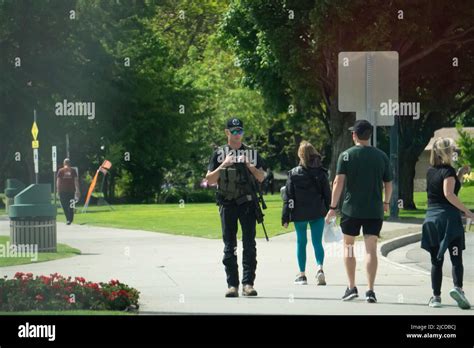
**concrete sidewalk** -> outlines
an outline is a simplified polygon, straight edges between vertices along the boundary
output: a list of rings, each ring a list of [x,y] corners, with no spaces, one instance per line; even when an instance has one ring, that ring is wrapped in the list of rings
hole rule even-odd
[[[431,310],[427,305],[431,293],[429,276],[425,272],[403,266],[381,257],[375,289],[379,303],[367,304],[364,299],[366,281],[363,260],[363,243],[357,242],[355,249],[357,259],[357,280],[360,298],[350,302],[340,301],[347,284],[342,257],[342,246],[333,244],[326,245],[325,271],[328,285],[323,287],[315,285],[315,261],[310,242],[307,250],[307,270],[309,285],[299,286],[292,284],[297,272],[295,233],[290,233],[276,237],[267,242],[263,239],[257,240],[258,263],[255,287],[260,295],[254,298],[225,299],[224,294],[226,287],[224,268],[221,262],[223,246],[223,241],[171,235],[152,232],[74,225],[68,226],[58,222],[58,242],[68,244],[81,250],[82,255],[67,259],[27,265],[1,268],[0,275],[13,276],[16,271],[31,272],[36,275],[58,272],[63,275],[82,276],[91,281],[106,281],[115,278],[136,288],[141,292],[141,313],[163,314],[167,313],[200,314],[322,314],[326,315],[349,314],[416,315],[431,314],[445,315],[454,314],[473,315],[473,311],[461,311],[447,295],[443,297],[444,308]],[[383,231],[411,228],[418,226],[386,222]],[[474,302],[474,279],[466,279],[465,288],[467,296]],[[9,235],[9,221],[0,221],[0,234]],[[451,282],[447,280],[443,282],[443,293],[447,294]],[[239,265],[241,265],[241,244],[239,243]]]
[[[397,249],[388,254],[388,258],[391,260],[401,264],[413,267],[420,270],[429,272],[431,268],[430,254],[424,250],[420,251],[420,242],[416,242]],[[466,249],[464,250],[462,255],[464,268],[464,279],[468,281],[474,281],[474,233],[471,232],[466,234]],[[448,253],[446,251],[443,267],[443,275],[449,278],[452,278],[451,270],[452,266]],[[452,283],[452,279],[447,279],[448,283]]]

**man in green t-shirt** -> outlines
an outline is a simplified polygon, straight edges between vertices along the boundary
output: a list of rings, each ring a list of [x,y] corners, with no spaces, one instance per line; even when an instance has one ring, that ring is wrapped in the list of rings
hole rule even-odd
[[[392,191],[392,182],[393,176],[388,156],[382,151],[374,147],[370,146],[369,142],[373,129],[372,125],[366,120],[357,120],[353,127],[349,128],[355,145],[340,154],[337,164],[336,176],[333,185],[331,205],[326,217],[326,223],[336,217],[336,208],[344,188],[343,200],[341,212],[341,228],[344,235],[344,262],[349,281],[349,285],[342,299],[346,301],[359,296],[355,284],[355,277],[356,261],[354,253],[354,247],[355,237],[359,235],[362,226],[366,251],[366,266],[368,282],[368,289],[366,293],[366,302],[373,303],[377,302],[374,291],[374,285],[377,267],[377,241],[382,227],[384,214],[388,209]],[[381,193],[384,187],[384,199]]]

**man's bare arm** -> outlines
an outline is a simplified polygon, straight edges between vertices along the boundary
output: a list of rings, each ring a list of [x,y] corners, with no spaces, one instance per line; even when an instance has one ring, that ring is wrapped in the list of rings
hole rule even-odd
[[[336,219],[336,213],[335,208],[336,208],[340,198],[341,197],[345,182],[345,174],[338,174],[340,175],[336,175],[335,179],[334,179],[332,192],[330,208],[331,207],[334,209],[329,209],[325,218],[326,223],[331,223],[332,219]]]
[[[265,171],[261,168],[259,169],[254,166],[250,165],[248,167],[253,176],[257,179],[260,183],[263,182],[263,181],[265,177]]]
[[[213,171],[208,171],[206,175],[206,179],[208,183],[208,185],[216,185],[219,178],[219,172],[221,168],[222,165],[221,165]]]
[[[208,183],[208,185],[213,185],[217,184],[220,175],[219,173],[220,169],[225,168],[228,166],[232,165],[234,161],[234,156],[230,154],[228,154],[223,162],[213,171],[208,171],[206,175],[206,179]]]
[[[208,171],[206,175],[206,181],[207,179],[209,185],[216,185],[219,178],[219,171],[223,168],[225,168],[222,163],[220,166],[213,171]],[[258,169],[254,166],[250,166],[248,167],[250,171],[259,182],[263,182],[263,181],[265,177],[265,171],[262,169]]]
[[[331,207],[336,207],[338,203],[342,193],[344,187],[345,181],[345,174],[338,174],[340,175],[336,175],[335,179],[334,179],[332,192],[331,201]]]
[[[390,202],[392,194],[393,188],[392,181],[388,182],[384,182],[384,202]]]
[[[213,185],[217,184],[220,175],[219,172],[222,169],[233,164],[235,161],[234,155],[228,154],[223,163],[213,171],[208,171],[206,175],[206,179],[209,185]],[[250,164],[250,163],[245,157],[241,157],[238,161],[246,162],[247,167],[255,178],[260,182],[264,181],[265,175],[265,171],[262,169],[258,169],[254,166]]]

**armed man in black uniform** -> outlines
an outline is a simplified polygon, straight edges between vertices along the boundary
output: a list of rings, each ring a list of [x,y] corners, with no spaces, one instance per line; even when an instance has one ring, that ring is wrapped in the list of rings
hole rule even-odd
[[[227,277],[228,290],[224,296],[229,297],[238,297],[239,277],[237,259],[237,233],[239,220],[242,229],[243,261],[242,296],[257,296],[257,291],[253,288],[257,263],[256,256],[256,204],[252,199],[251,194],[265,178],[264,162],[255,150],[242,143],[244,130],[242,121],[237,118],[231,118],[226,122],[225,131],[228,140],[227,144],[216,149],[211,157],[206,178],[209,185],[218,184],[217,199],[221,221],[224,246],[224,254],[223,261]]]

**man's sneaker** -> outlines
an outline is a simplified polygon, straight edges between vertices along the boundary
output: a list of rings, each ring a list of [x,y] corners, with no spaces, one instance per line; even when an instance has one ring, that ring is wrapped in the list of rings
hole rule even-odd
[[[470,309],[471,307],[469,302],[465,296],[464,291],[457,287],[456,287],[449,292],[449,293],[452,298],[457,302],[458,306],[462,309]]]
[[[248,285],[244,285],[242,292],[242,295],[245,296],[257,296],[257,291],[252,287],[254,286],[250,285],[246,284]]]
[[[354,298],[358,297],[358,294],[357,287],[355,287],[351,289],[347,288],[343,297],[342,298],[343,302],[344,301],[352,300]]]
[[[239,296],[238,292],[238,288],[236,287],[229,287],[225,295],[225,297],[237,297]]]
[[[323,271],[322,270],[318,270],[316,277],[317,283],[317,285],[326,285],[325,276]]]
[[[441,297],[439,296],[432,296],[430,299],[429,303],[429,307],[436,308],[438,308],[442,307],[441,301]]]
[[[366,293],[366,301],[369,303],[376,303],[377,301],[375,294],[376,293],[372,290],[368,290]]]
[[[67,221],[66,223],[67,225],[71,225],[71,221]]]
[[[303,275],[300,275],[295,279],[294,284],[301,285],[307,285],[307,277]]]

